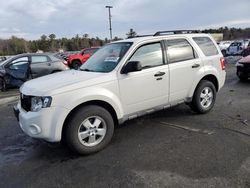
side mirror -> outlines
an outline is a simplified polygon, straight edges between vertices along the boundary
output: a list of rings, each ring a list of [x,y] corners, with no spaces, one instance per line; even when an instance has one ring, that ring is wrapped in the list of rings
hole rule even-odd
[[[122,74],[126,74],[130,72],[135,72],[143,70],[142,69],[142,65],[141,67],[140,61],[130,61],[122,68],[121,72]]]

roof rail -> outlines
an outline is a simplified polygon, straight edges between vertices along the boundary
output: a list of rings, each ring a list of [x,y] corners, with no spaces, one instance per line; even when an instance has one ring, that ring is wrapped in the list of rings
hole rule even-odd
[[[137,35],[135,36],[129,36],[128,39],[133,38],[142,37],[155,36],[153,35]]]
[[[200,31],[198,30],[173,30],[171,31],[160,31],[156,32],[153,36],[167,35],[178,34],[187,34],[196,33],[200,33]]]

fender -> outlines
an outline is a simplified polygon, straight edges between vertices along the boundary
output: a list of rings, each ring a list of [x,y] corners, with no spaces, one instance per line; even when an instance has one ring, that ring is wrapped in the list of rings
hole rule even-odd
[[[194,93],[196,88],[199,83],[205,76],[212,75],[216,77],[218,84],[218,88],[220,88],[219,81],[219,73],[217,69],[213,66],[205,66],[203,70],[205,71],[201,73],[203,74],[199,73],[201,74],[197,74],[197,78],[194,82],[188,93],[187,99],[190,99],[191,97],[191,100]],[[186,101],[189,102],[189,100]]]

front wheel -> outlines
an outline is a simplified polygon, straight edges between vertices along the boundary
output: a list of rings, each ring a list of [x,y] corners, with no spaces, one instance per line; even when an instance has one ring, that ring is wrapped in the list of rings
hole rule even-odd
[[[77,111],[68,122],[66,126],[66,131],[65,133],[66,137],[66,141],[69,147],[80,154],[89,154],[97,152],[103,149],[110,142],[113,135],[114,129],[114,122],[112,117],[110,113],[105,109],[99,106],[94,105],[90,105],[82,108]]]
[[[76,60],[72,62],[72,68],[76,70],[78,70],[80,68],[81,64],[81,62],[77,60]]]
[[[214,84],[211,82],[206,80],[202,80],[198,85],[193,96],[192,102],[191,102],[190,106],[192,110],[198,113],[203,114],[208,112],[213,108],[216,98],[216,90]]]

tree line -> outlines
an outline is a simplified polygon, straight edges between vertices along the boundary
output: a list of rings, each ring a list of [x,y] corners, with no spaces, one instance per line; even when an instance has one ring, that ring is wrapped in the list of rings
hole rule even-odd
[[[0,39],[0,56],[9,55],[13,55],[23,53],[32,52],[36,52],[39,50],[46,52],[55,52],[61,49],[65,51],[77,51],[83,48],[91,47],[96,46],[102,46],[110,42],[106,37],[104,40],[97,37],[95,38],[90,38],[88,34],[84,34],[83,36],[76,35],[75,37],[69,38],[59,38],[57,39],[55,34],[51,34],[47,36],[43,35],[37,40],[27,40],[13,36],[9,39]],[[234,28],[222,27],[217,29],[209,29],[203,30],[200,32],[209,33],[223,33],[223,40],[229,40],[246,39],[246,38],[250,39],[250,28],[240,29],[242,28]],[[127,37],[133,37],[138,34],[131,28],[128,33],[126,33]],[[116,37],[112,40],[121,40],[121,38]]]

